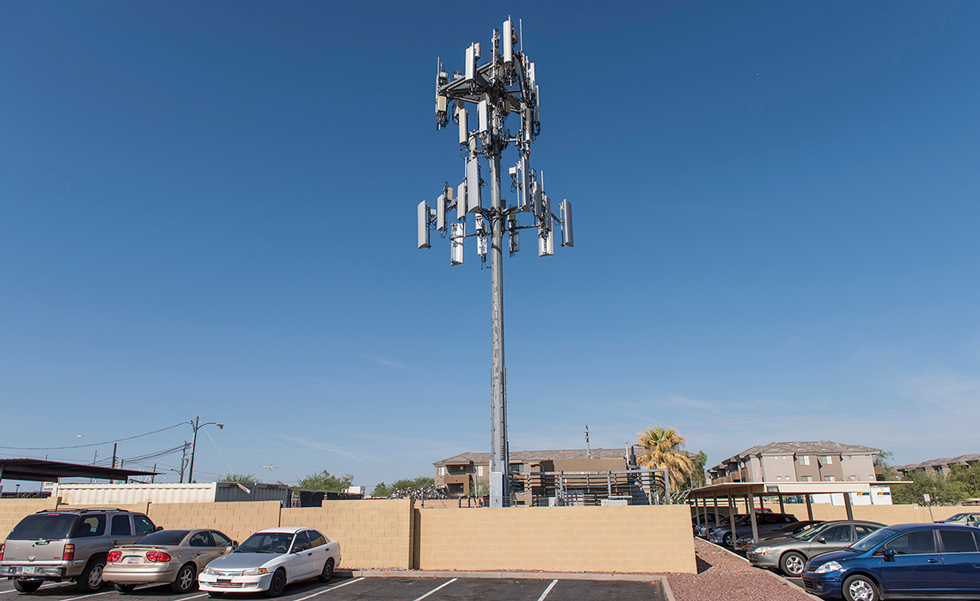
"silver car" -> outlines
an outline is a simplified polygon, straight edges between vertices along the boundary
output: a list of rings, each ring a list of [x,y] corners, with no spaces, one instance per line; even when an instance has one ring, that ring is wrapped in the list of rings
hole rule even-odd
[[[939,520],[934,523],[962,524],[975,527],[980,526],[980,513],[975,512],[971,513],[959,513],[943,520]]]
[[[303,527],[281,527],[262,530],[252,535],[232,552],[209,563],[199,578],[200,590],[208,592],[211,597],[216,597],[228,592],[265,592],[267,596],[273,597],[281,595],[285,586],[291,582],[316,577],[322,582],[328,582],[341,560],[340,542],[330,540],[317,530]]]
[[[746,553],[746,557],[753,565],[781,571],[788,576],[797,577],[803,573],[807,561],[817,555],[846,548],[861,538],[886,526],[877,522],[843,520],[826,522],[815,525],[789,537],[767,540]]]

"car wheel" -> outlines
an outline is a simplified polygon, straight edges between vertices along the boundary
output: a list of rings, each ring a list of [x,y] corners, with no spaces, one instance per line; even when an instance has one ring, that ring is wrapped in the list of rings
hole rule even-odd
[[[725,534],[723,538],[723,543],[725,546],[732,547],[733,542],[732,537],[732,536],[729,532],[729,534]]]
[[[805,559],[802,554],[795,552],[791,552],[784,554],[780,561],[780,568],[785,574],[791,577],[798,577],[803,573],[805,566]]]
[[[172,592],[179,594],[185,594],[192,590],[195,582],[196,572],[195,566],[191,564],[186,564],[180,568],[174,581],[170,586]]]
[[[845,579],[842,589],[844,599],[848,601],[879,601],[881,597],[878,588],[874,582],[867,577],[862,575],[855,575]]]
[[[284,589],[286,581],[286,576],[284,571],[281,568],[276,570],[272,577],[269,588],[266,592],[266,596],[271,597],[277,597],[281,595]]]
[[[115,590],[121,593],[125,594],[130,593],[135,589],[135,585],[131,584],[124,584],[114,583]]]
[[[27,593],[33,593],[41,586],[42,582],[41,580],[36,580],[14,579],[14,587],[18,592]]]
[[[327,583],[331,580],[334,568],[334,558],[328,558],[321,573],[318,577],[319,581],[323,583]]]
[[[78,591],[82,593],[90,593],[95,592],[102,588],[104,583],[102,577],[105,560],[98,558],[92,558],[89,562],[78,578],[77,585]]]

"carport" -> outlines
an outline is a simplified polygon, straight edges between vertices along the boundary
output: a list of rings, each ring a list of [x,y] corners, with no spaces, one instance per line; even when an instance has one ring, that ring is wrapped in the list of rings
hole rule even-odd
[[[0,459],[0,483],[4,477],[11,480],[45,482],[59,482],[63,478],[83,478],[127,481],[130,476],[154,476],[157,472],[138,471],[95,466],[25,458],[26,459]]]
[[[801,495],[805,500],[809,520],[813,519],[811,494],[844,493],[843,496],[847,519],[854,520],[850,493],[871,493],[871,485],[876,486],[907,483],[892,481],[834,481],[832,482],[739,482],[714,484],[689,491],[687,497],[689,504],[693,504],[700,526],[702,514],[707,524],[709,511],[714,514],[715,527],[719,525],[719,499],[726,500],[729,518],[733,529],[733,537],[737,538],[734,525],[736,512],[735,505],[739,502],[743,502],[751,524],[753,540],[758,542],[758,529],[756,513],[764,508],[763,497],[779,497],[780,512],[785,513],[784,497],[788,495]],[[708,505],[710,499],[713,505]]]

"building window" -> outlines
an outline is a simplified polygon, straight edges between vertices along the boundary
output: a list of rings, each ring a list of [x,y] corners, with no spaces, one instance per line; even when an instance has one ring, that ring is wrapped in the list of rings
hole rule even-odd
[[[833,463],[833,456],[829,456],[829,455],[824,457],[824,463],[827,465],[829,465]]]
[[[835,477],[831,475],[832,476],[824,476],[823,480],[826,482],[833,482],[835,481]]]
[[[445,475],[446,471],[446,470],[445,466],[439,466],[437,470],[438,475],[443,476]]]
[[[810,465],[810,461],[809,456],[800,456],[800,461],[802,465]]]
[[[781,481],[782,480],[782,476],[777,476],[777,481]]]
[[[812,482],[812,476],[802,476],[802,481],[805,482]]]
[[[477,475],[482,478],[485,474],[485,466],[481,465],[477,466]]]

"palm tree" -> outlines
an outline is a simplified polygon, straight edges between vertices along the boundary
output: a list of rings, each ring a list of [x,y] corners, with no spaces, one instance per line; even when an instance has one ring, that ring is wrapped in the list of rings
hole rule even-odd
[[[686,439],[678,434],[675,429],[658,426],[639,434],[638,444],[647,452],[638,459],[639,465],[643,467],[666,469],[669,478],[672,491],[680,490],[693,470],[693,462],[683,450],[683,445]]]

